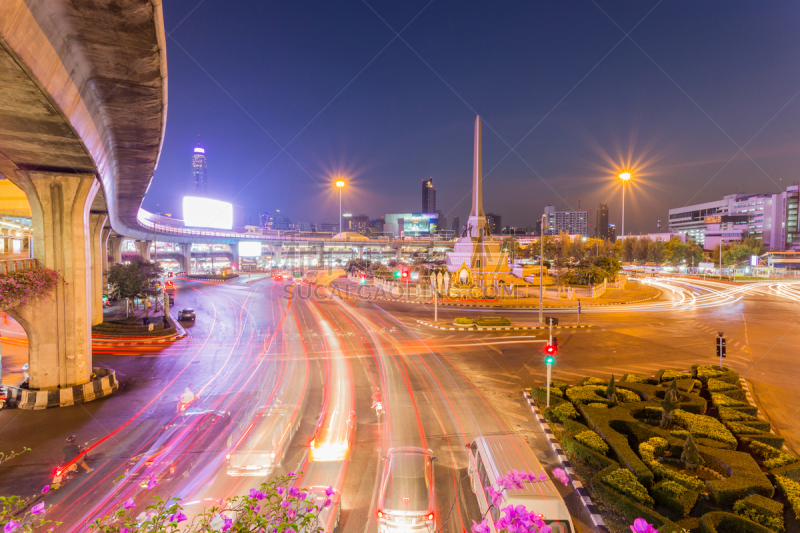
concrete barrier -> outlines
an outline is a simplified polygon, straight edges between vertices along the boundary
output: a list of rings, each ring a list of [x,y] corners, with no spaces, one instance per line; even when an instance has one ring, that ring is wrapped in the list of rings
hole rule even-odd
[[[62,389],[42,391],[34,391],[22,388],[5,385],[7,391],[9,407],[30,410],[38,410],[56,407],[62,407],[82,403],[109,396],[118,390],[119,386],[114,370],[95,367],[93,371],[97,378],[87,383]]]

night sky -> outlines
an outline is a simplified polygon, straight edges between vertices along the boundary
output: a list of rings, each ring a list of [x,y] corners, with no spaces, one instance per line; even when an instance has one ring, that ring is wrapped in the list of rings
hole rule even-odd
[[[143,207],[181,217],[181,196],[192,194],[191,153],[199,139],[208,156],[209,196],[243,205],[249,222],[255,222],[258,212],[279,209],[294,221],[338,221],[338,196],[331,186],[332,175],[345,175],[344,212],[378,215],[421,210],[421,180],[433,176],[438,206],[448,219],[469,216],[473,122],[477,113],[484,119],[484,209],[502,215],[503,225],[533,226],[548,203],[562,210],[590,208],[592,224],[598,202],[610,203],[610,221],[620,227],[621,191],[617,175],[623,167],[635,176],[626,199],[626,232],[653,232],[659,218],[666,227],[667,209],[717,199],[736,192],[777,192],[798,181],[800,98],[800,6],[795,2],[706,2],[684,1],[493,2],[419,1],[321,2],[185,1],[164,2],[169,78],[169,108],[162,157]]]

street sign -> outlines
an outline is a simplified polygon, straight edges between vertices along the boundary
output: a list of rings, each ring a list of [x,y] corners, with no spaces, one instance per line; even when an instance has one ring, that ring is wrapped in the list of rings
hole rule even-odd
[[[557,326],[558,324],[558,318],[552,317],[545,317],[545,324],[552,326]]]

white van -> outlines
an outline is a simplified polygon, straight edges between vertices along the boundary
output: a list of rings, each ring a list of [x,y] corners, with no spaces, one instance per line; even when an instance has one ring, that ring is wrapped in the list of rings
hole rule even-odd
[[[476,438],[469,446],[469,472],[472,490],[476,493],[482,517],[491,505],[486,489],[491,486],[497,488],[498,484],[497,480],[513,469],[527,473],[532,472],[538,476],[545,471],[542,466],[523,438],[518,436],[491,436]],[[524,489],[503,490],[503,500],[500,506],[492,509],[490,523],[491,531],[495,531],[491,523],[501,517],[500,509],[510,505],[523,505],[529,511],[539,514],[547,525],[551,526],[553,533],[576,533],[568,510],[554,483],[548,475],[547,480],[535,482],[525,482]]]

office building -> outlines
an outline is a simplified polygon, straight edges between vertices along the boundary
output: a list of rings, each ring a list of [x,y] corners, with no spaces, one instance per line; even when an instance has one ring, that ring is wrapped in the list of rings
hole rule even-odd
[[[608,215],[608,205],[600,203],[598,207],[596,217],[595,237],[603,239],[609,239],[608,228],[609,230]]]
[[[443,232],[447,230],[447,220],[446,218],[441,211],[437,211],[437,216],[438,220],[437,225],[437,231],[439,232]]]
[[[461,226],[459,216],[455,216],[452,223],[452,229],[457,237],[461,237]]]
[[[500,234],[502,230],[501,215],[492,213],[486,213],[486,219],[491,231],[491,235],[496,235]]]
[[[615,242],[617,238],[617,235],[616,228],[615,224],[608,224],[607,227],[608,234],[608,238],[611,242]]]
[[[198,146],[194,148],[192,159],[193,176],[194,184],[193,190],[198,194],[203,195],[207,194],[207,162],[204,148]]]
[[[794,185],[779,193],[739,194],[727,195],[721,200],[688,206],[669,210],[669,230],[673,233],[684,233],[708,250],[715,248],[720,243],[737,242],[749,236],[760,238],[767,249],[779,251],[800,248],[800,235],[797,216],[798,186]]]
[[[320,232],[327,232],[336,234],[339,233],[339,222],[322,222],[320,225]]]
[[[274,214],[269,211],[260,213],[259,215],[261,224],[263,228],[274,230],[291,230],[295,228],[290,219],[282,214],[280,210],[275,210]]]
[[[345,228],[345,231],[356,232],[361,232],[369,226],[371,222],[370,216],[363,214],[353,215],[348,213],[343,215],[343,224]]]
[[[546,206],[544,212],[545,217],[543,231],[544,235],[557,235],[563,231],[570,235],[581,235],[586,236],[588,233],[588,213],[584,211],[556,211],[554,206]]]
[[[433,178],[431,177],[427,180],[422,180],[422,213],[437,213],[436,204],[436,190],[433,185]]]
[[[295,228],[300,231],[305,232],[317,232],[317,227],[316,223],[307,221],[300,221],[295,224]]]

